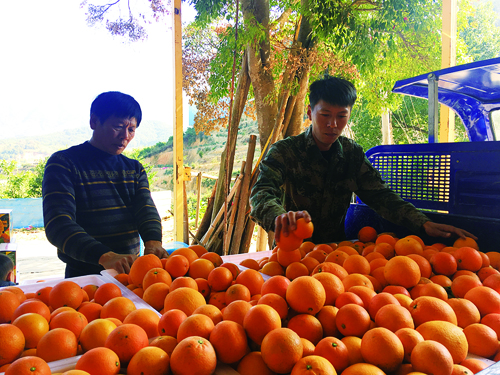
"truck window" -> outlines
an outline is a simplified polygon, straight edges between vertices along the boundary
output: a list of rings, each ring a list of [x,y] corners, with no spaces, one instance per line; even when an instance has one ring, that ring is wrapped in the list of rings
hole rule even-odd
[[[491,122],[495,140],[500,140],[500,110],[495,110],[490,113],[491,115]]]

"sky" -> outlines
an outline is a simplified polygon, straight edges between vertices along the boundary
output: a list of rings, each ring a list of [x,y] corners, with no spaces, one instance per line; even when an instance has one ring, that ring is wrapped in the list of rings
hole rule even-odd
[[[2,139],[30,135],[40,135],[88,125],[90,104],[98,94],[105,91],[121,91],[131,95],[140,103],[143,111],[143,121],[152,120],[173,123],[173,38],[171,28],[172,16],[166,16],[163,24],[153,24],[148,29],[148,39],[143,42],[127,43],[121,38],[111,36],[104,27],[94,28],[87,26],[84,9],[80,8],[81,0],[24,0],[20,1],[0,1],[0,125]],[[184,24],[194,18],[195,11],[183,3],[181,8]],[[187,110],[183,121],[186,126]],[[187,103],[185,99],[183,103],[187,109]]]

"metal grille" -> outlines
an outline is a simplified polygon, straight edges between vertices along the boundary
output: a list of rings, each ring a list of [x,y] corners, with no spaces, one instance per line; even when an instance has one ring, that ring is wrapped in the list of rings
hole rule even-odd
[[[451,155],[447,154],[440,155],[432,154],[380,154],[371,156],[370,160],[374,167],[381,173],[382,177],[392,190],[396,192],[404,199],[426,201],[449,202],[450,196],[450,173]]]

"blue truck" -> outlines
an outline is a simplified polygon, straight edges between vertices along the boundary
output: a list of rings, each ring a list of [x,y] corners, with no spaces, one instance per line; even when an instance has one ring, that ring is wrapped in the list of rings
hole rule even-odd
[[[381,174],[385,182],[404,199],[412,203],[434,221],[453,225],[465,229],[477,236],[480,250],[484,252],[493,251],[500,252],[500,58],[494,58],[432,72],[396,82],[392,92],[429,99],[429,142],[425,144],[387,145],[373,147],[366,152],[368,159]],[[393,232],[399,237],[411,234],[407,229],[395,225],[380,217],[357,197],[349,208],[346,219],[346,238],[356,238],[360,228],[367,225],[372,226],[379,232]],[[470,142],[437,143],[437,110],[440,103],[452,108],[464,125]],[[441,242],[451,246],[453,239],[431,238],[423,236],[424,243]]]

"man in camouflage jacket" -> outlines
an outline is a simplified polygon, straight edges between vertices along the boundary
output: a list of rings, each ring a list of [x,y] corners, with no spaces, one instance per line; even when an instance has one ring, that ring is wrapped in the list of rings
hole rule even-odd
[[[429,218],[386,186],[379,173],[366,158],[361,146],[341,134],[349,119],[352,107],[356,99],[356,91],[351,82],[335,77],[327,77],[313,83],[310,88],[310,104],[307,113],[312,124],[306,131],[298,135],[279,141],[272,145],[261,164],[259,177],[251,192],[251,217],[267,231],[274,231],[276,240],[279,241],[279,236],[295,229],[296,219],[303,217],[308,222],[312,220],[315,228],[311,241],[315,243],[326,243],[337,242],[345,239],[344,222],[353,192],[365,203],[387,220],[406,227],[416,233],[420,233],[423,228],[428,235],[448,237],[452,234],[462,237],[468,236],[475,238],[472,234],[455,227],[431,222]]]

